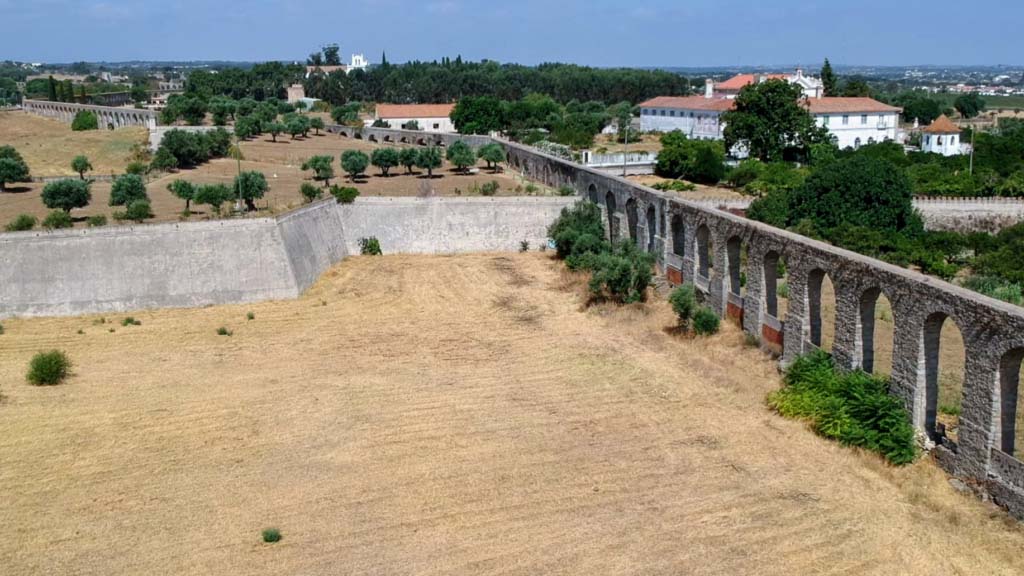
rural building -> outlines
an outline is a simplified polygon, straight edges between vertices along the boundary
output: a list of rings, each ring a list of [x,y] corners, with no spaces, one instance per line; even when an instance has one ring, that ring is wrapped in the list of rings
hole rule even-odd
[[[729,79],[714,85],[714,92],[726,98],[735,98],[743,87],[751,84],[764,82],[770,79],[777,79],[784,80],[792,84],[799,85],[803,91],[805,97],[812,98],[818,98],[824,96],[824,85],[820,79],[804,75],[802,68],[797,68],[793,74],[739,74]]]
[[[949,156],[963,154],[963,148],[960,139],[960,128],[956,125],[945,115],[941,115],[928,126],[921,130],[921,148],[923,152],[929,152]]]
[[[375,120],[381,120],[387,123],[390,128],[399,129],[411,122],[415,121],[420,129],[426,132],[443,133],[452,133],[457,132],[450,116],[455,104],[378,104],[376,107]]]
[[[351,54],[350,65],[307,65],[305,77],[308,78],[318,72],[327,75],[337,71],[341,71],[347,74],[355,70],[366,70],[369,66],[369,62],[363,54]]]
[[[821,97],[820,81],[803,75],[798,69],[796,74],[785,79],[805,87],[802,102],[819,125],[827,128],[840,148],[857,148],[864,144],[898,139],[898,124],[900,108],[887,105],[870,98],[852,97]],[[641,131],[669,132],[679,130],[691,138],[719,140],[724,138],[724,124],[720,118],[723,113],[733,109],[735,104],[735,87],[766,80],[764,77],[747,79],[745,74],[716,85],[709,78],[703,96],[671,97],[657,97],[640,104]],[[727,86],[725,92],[719,90],[723,85]],[[808,96],[808,90],[818,96]]]

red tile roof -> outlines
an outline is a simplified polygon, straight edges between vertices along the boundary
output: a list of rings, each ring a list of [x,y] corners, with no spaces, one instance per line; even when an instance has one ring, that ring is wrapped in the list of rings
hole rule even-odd
[[[821,98],[811,98],[803,99],[802,102],[812,114],[858,113],[902,112],[901,108],[888,105],[871,98],[863,97],[823,97]]]
[[[331,65],[311,66],[307,65],[306,69],[308,74],[315,73],[313,72],[320,71],[326,74],[330,74],[336,71],[343,71],[347,70],[347,66],[341,65]]]
[[[951,121],[947,116],[943,114],[935,120],[928,126],[923,129],[923,132],[935,134],[957,134],[960,132],[960,128]]]
[[[781,74],[775,73],[773,74],[739,74],[729,79],[715,85],[715,90],[732,91],[738,91],[744,87],[755,82],[758,77],[763,77],[766,79],[780,79],[784,80],[789,78],[790,74]]]
[[[376,117],[382,119],[446,118],[449,117],[454,108],[455,104],[378,104],[376,107]]]
[[[721,112],[733,109],[734,105],[734,101],[730,99],[718,98],[707,98],[703,96],[669,97],[664,96],[654,98],[640,104],[641,107],[693,110],[717,111]]]

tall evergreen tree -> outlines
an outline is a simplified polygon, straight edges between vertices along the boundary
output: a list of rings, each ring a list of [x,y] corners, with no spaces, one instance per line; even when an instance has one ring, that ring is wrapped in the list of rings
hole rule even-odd
[[[828,59],[826,58],[820,73],[821,80],[824,88],[824,96],[830,97],[839,95],[838,94],[837,78]]]
[[[51,75],[48,79],[48,99],[51,101],[58,101],[58,92],[57,94],[58,85],[55,79]]]

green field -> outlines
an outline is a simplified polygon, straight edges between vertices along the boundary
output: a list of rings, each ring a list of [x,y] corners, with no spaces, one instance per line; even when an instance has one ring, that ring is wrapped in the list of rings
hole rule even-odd
[[[981,96],[985,103],[985,110],[1024,110],[1024,96],[1016,95],[1012,96]],[[938,93],[931,96],[943,102],[946,105],[952,107],[955,100],[958,95],[951,93]]]

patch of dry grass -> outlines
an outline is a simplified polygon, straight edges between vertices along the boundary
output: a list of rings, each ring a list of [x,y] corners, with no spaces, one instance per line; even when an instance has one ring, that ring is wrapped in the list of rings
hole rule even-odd
[[[0,342],[0,382],[7,400],[0,407],[0,511],[6,534],[0,541],[3,574],[530,574],[1020,574],[1024,533],[995,508],[954,491],[930,461],[895,470],[871,455],[843,448],[767,411],[763,398],[780,383],[774,362],[744,345],[741,331],[728,322],[711,338],[679,339],[663,331],[675,322],[667,303],[581,308],[579,278],[544,254],[355,257],[332,269],[299,301],[132,313],[143,324],[109,333],[122,317],[7,320]],[[64,348],[75,363],[74,375],[63,386],[36,388],[24,383],[24,369],[34,351]],[[277,526],[287,537],[270,548],[260,541],[261,528]],[[219,325],[235,332],[231,339],[216,336]]]

